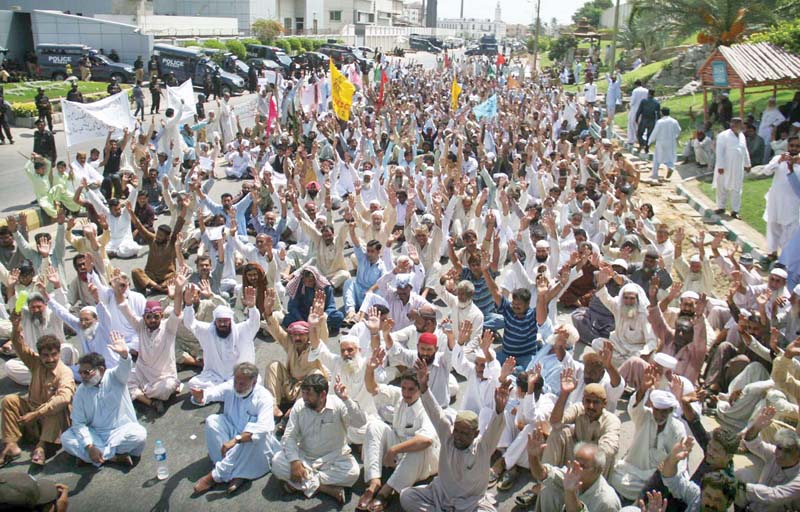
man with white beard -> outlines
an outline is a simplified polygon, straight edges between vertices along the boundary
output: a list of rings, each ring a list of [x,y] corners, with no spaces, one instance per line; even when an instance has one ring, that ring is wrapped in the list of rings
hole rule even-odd
[[[76,333],[81,344],[81,353],[86,354],[94,352],[104,357],[106,368],[110,370],[116,366],[119,360],[119,354],[107,343],[110,339],[112,321],[109,310],[99,297],[99,289],[93,284],[89,284],[89,290],[96,302],[96,306],[87,306],[81,309],[78,317],[71,314],[68,308],[56,301],[51,301],[44,287],[39,287],[44,299],[50,307],[54,315]],[[60,290],[61,286],[57,273],[51,266],[48,277],[55,291]],[[77,360],[71,367],[77,382],[79,379]]]
[[[800,181],[797,174],[800,170],[800,138],[792,136],[787,139],[787,152],[776,156],[765,166],[763,172],[767,174],[773,174],[773,180],[770,188],[766,195],[766,206],[763,217],[767,224],[767,249],[772,260],[778,260],[778,251],[782,249],[796,231],[798,227],[798,210],[800,210]]]
[[[330,388],[329,393],[334,391],[333,386],[340,383],[346,386],[350,397],[355,401],[366,416],[368,421],[373,420],[379,420],[372,396],[366,388],[365,381],[365,373],[367,361],[361,353],[358,337],[348,335],[342,335],[339,340],[340,354],[333,354],[326,345],[327,333],[327,316],[324,312],[324,301],[314,301],[308,320],[310,327],[309,339],[311,344],[311,349],[308,354],[308,362],[321,361],[333,381],[329,383]],[[366,428],[366,424],[358,426],[348,425],[347,430],[347,442],[352,444],[363,445]],[[379,321],[376,314],[370,318]]]
[[[35,350],[35,342],[41,337],[47,335],[55,336],[61,343],[61,359],[68,367],[77,364],[78,352],[74,347],[65,341],[62,320],[54,311],[52,307],[48,307],[48,299],[37,293],[30,293],[26,304],[21,311],[21,323],[24,339],[30,349]],[[31,382],[31,372],[19,358],[8,360],[5,364],[5,370],[9,378],[14,382],[23,386],[28,386]],[[55,299],[50,305],[57,304],[66,310],[62,304],[67,301],[62,288],[54,288],[53,294]],[[9,304],[15,304],[15,288],[11,287],[10,291]]]
[[[731,218],[740,219],[739,211],[741,207],[742,190],[744,173],[750,171],[751,164],[743,130],[743,123],[741,118],[731,118],[730,128],[720,133],[717,138],[715,170],[711,187],[716,189],[716,214],[723,214],[729,198],[731,207]]]
[[[764,140],[765,148],[765,158],[769,158],[771,151],[771,143],[773,139],[773,132],[775,128],[786,120],[783,114],[776,106],[776,98],[770,96],[767,107],[762,114],[761,120],[758,126],[758,135]]]
[[[615,320],[615,330],[611,333],[609,338],[614,349],[613,363],[626,380],[630,381],[630,375],[625,375],[628,369],[625,364],[631,356],[647,356],[656,350],[657,339],[647,318],[647,306],[649,302],[646,292],[638,285],[634,283],[628,283],[622,287],[617,297],[611,297],[604,285],[616,274],[610,266],[603,266],[599,271],[596,278],[598,288],[597,296],[612,313]]]

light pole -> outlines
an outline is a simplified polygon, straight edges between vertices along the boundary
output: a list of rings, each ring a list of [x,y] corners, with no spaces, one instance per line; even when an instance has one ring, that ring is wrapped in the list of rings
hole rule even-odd
[[[611,50],[611,58],[608,64],[610,74],[615,69],[616,57],[616,48],[617,38],[618,34],[619,22],[620,0],[616,0],[615,6],[614,17],[613,36]]]
[[[539,34],[540,26],[540,8],[541,0],[536,0],[536,12],[534,36],[534,47],[533,66],[532,73],[535,74],[537,73],[538,47]]]

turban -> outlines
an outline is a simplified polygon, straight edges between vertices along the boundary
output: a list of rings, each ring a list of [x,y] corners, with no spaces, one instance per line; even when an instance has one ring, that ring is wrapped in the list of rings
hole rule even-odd
[[[786,270],[782,268],[773,268],[770,273],[770,275],[773,275],[781,278],[786,279],[788,278],[788,274]]]
[[[478,415],[474,412],[469,410],[458,411],[454,423],[463,422],[468,424],[474,429],[479,429]]]
[[[411,285],[412,274],[408,273],[402,274],[397,274],[394,279],[393,286],[397,288],[412,286]]]
[[[604,386],[600,384],[596,383],[592,383],[587,385],[584,389],[584,396],[590,395],[606,400],[607,398],[607,394]]]
[[[540,240],[536,242],[535,247],[537,249],[550,249],[550,247],[551,247],[549,242],[545,240]]]
[[[90,313],[94,316],[97,317],[97,311],[95,306],[84,306],[84,307],[80,309],[80,313],[86,312]]]
[[[681,293],[680,299],[688,299],[699,300],[699,297],[700,298],[698,293],[690,290],[691,291],[687,291],[682,294]]]
[[[310,330],[310,326],[308,322],[304,321],[297,321],[290,324],[287,329],[287,334],[308,334]]]
[[[429,345],[434,347],[438,345],[438,339],[436,335],[432,333],[426,333],[419,334],[418,344],[422,344]]]
[[[145,305],[144,313],[147,313],[162,312],[163,310],[161,303],[158,301],[147,301]]]
[[[359,340],[356,336],[350,335],[342,335],[339,340],[339,344],[346,343],[352,343],[359,347],[360,344]]]
[[[215,321],[219,319],[233,319],[234,315],[230,307],[223,305],[219,305],[214,309],[213,314],[213,320]]]
[[[677,365],[677,359],[667,354],[663,353],[658,353],[653,357],[655,363],[667,369],[674,371]]]
[[[651,391],[650,400],[654,408],[662,410],[672,408],[676,408],[680,405],[672,392],[658,389]]]

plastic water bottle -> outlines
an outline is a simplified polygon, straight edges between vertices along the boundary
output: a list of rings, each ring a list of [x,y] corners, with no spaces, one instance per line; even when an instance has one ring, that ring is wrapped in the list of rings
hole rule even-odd
[[[161,440],[157,440],[155,445],[154,454],[157,466],[157,479],[162,480],[169,478],[169,471],[167,463],[167,455],[165,447]]]

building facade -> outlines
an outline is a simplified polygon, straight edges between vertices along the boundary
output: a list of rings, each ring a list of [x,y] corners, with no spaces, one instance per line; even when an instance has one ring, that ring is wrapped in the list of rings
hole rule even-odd
[[[456,36],[469,40],[476,40],[485,35],[493,35],[499,40],[505,39],[507,32],[506,25],[502,20],[502,16],[500,4],[498,1],[495,12],[495,19],[461,18],[439,19],[436,26],[444,29],[455,30]]]

